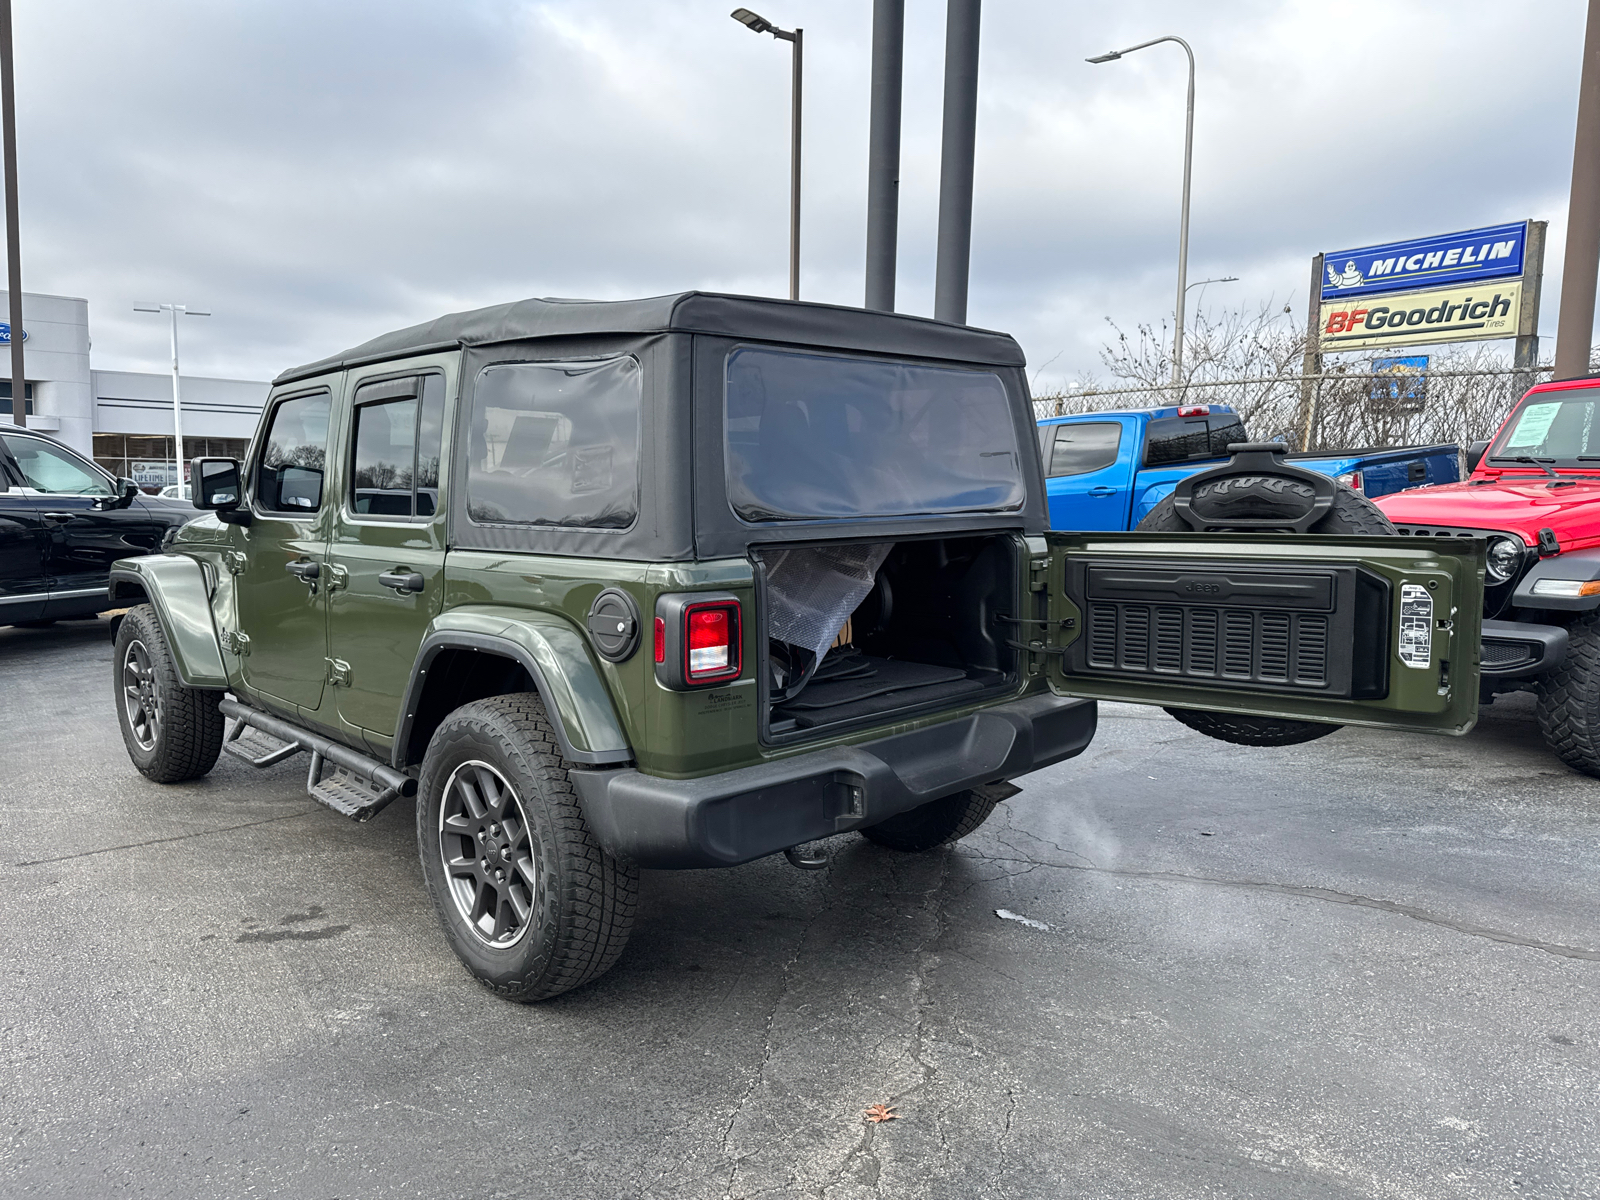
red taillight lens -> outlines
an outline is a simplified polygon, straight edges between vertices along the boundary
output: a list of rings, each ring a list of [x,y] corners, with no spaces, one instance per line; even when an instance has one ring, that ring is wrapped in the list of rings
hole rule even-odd
[[[654,662],[659,663],[664,663],[666,654],[666,630],[665,621],[658,616],[654,621]]]
[[[1177,411],[1178,417],[1187,417],[1204,416],[1209,414],[1209,406],[1180,406]]]
[[[685,676],[688,681],[697,683],[736,677],[740,672],[739,643],[739,610],[736,604],[689,606],[685,611]]]

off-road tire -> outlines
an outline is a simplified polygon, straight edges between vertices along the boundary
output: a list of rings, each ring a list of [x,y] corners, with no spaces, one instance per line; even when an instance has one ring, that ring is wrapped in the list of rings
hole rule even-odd
[[[1537,712],[1541,733],[1546,744],[1566,765],[1583,774],[1600,778],[1600,611],[1583,614],[1568,627],[1569,639],[1567,656],[1561,666],[1541,679],[1537,699]]]
[[[1166,712],[1188,727],[1207,736],[1234,744],[1256,747],[1280,747],[1310,742],[1334,732],[1342,726],[1324,723],[1166,707]],[[1373,502],[1345,485],[1338,485],[1331,510],[1308,531],[1315,534],[1393,535],[1396,529]],[[1177,514],[1171,495],[1160,501],[1137,526],[1140,531],[1191,532],[1191,527]],[[1237,495],[1243,483],[1243,493],[1261,515],[1270,515],[1278,495],[1267,484],[1269,477],[1223,479]],[[1204,482],[1194,488],[1194,498],[1201,500],[1216,485]],[[1309,500],[1310,490],[1305,484],[1289,483],[1289,487]]]
[[[865,838],[881,846],[902,852],[921,852],[954,842],[976,830],[990,815],[998,802],[999,796],[986,796],[975,790],[966,790],[922,805],[859,831]]]
[[[605,852],[589,829],[543,705],[537,694],[519,693],[473,702],[452,712],[433,734],[422,765],[416,808],[418,844],[424,878],[449,943],[468,971],[492,992],[508,1000],[529,1003],[550,998],[599,978],[615,964],[629,939],[637,905],[638,867]],[[490,945],[461,912],[446,864],[441,810],[446,804],[446,785],[471,763],[488,764],[511,788],[526,819],[526,857],[536,865],[536,886],[531,888],[530,911],[515,942],[505,946]]]
[[[153,606],[145,604],[130,608],[117,630],[113,658],[113,691],[119,727],[132,763],[150,780],[168,785],[205,776],[215,765],[223,744],[225,720],[218,707],[223,691],[185,687],[179,677],[169,645]],[[148,721],[148,705],[153,703],[159,715],[152,726]],[[129,691],[139,691],[142,681],[146,695],[139,701]],[[146,713],[145,724],[135,724],[135,712]],[[130,670],[136,661],[138,682]]]

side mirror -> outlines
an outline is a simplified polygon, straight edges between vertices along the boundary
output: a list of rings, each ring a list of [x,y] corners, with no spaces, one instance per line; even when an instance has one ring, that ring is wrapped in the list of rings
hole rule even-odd
[[[95,507],[104,510],[126,509],[132,505],[134,501],[141,493],[141,489],[135,481],[124,477],[118,477],[116,481],[116,491],[114,495],[101,498],[95,502]]]
[[[230,458],[212,458],[196,457],[191,463],[189,475],[193,505],[198,509],[216,511],[220,518],[231,523],[247,523],[236,518],[249,516],[239,510],[242,498],[242,471],[238,461]]]
[[[1465,454],[1467,474],[1474,472],[1484,456],[1489,444],[1487,439],[1470,443]]]

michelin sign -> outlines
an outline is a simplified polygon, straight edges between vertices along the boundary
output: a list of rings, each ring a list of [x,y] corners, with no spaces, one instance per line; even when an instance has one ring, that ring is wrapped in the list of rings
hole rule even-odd
[[[1520,222],[1407,241],[1326,253],[1323,257],[1319,339],[1325,351],[1515,337],[1519,330],[1530,225]]]

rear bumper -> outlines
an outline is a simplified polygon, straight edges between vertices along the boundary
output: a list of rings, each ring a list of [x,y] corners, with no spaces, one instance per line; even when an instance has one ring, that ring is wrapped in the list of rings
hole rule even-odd
[[[696,779],[675,780],[646,775],[636,769],[571,771],[590,826],[607,851],[653,869],[731,867],[796,845],[868,825],[964,789],[1018,777],[1080,753],[1092,741],[1097,718],[1093,701],[1036,695],[910,732],[856,745],[831,748]]]
[[[1564,626],[1492,620],[1482,622],[1482,642],[1480,660],[1480,675],[1488,680],[1532,677],[1559,667],[1564,662],[1568,647],[1568,631]]]

